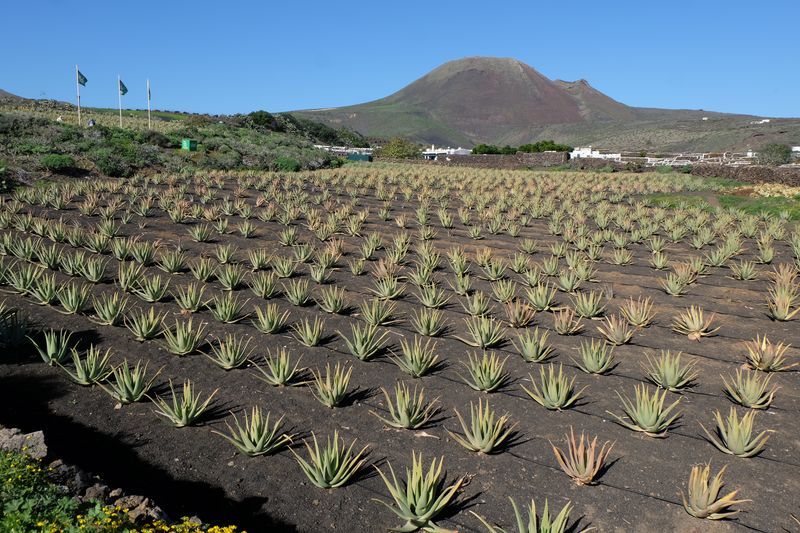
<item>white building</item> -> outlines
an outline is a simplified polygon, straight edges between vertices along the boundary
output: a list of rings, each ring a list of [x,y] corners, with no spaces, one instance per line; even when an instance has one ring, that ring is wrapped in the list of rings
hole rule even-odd
[[[470,155],[472,150],[460,147],[456,148],[449,147],[445,148],[441,147],[437,148],[434,144],[428,149],[424,150],[421,154],[425,159],[434,160],[441,156],[458,155]]]
[[[622,157],[621,153],[606,153],[588,146],[589,147],[576,147],[570,154],[570,159],[584,158],[607,159],[607,160],[620,161]]]

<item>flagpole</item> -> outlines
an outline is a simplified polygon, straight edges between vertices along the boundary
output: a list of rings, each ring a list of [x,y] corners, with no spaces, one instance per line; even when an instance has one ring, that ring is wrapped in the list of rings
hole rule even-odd
[[[81,114],[80,95],[80,91],[79,72],[78,65],[76,65],[76,78],[77,100],[78,122],[79,127],[81,125]]]
[[[147,95],[148,117],[148,130],[152,129],[151,128],[151,104],[150,85],[150,81],[151,80],[147,79]]]
[[[118,84],[117,88],[118,92],[119,112],[119,127],[122,128],[122,117],[121,96],[122,96],[121,87],[120,82],[121,84],[121,79],[119,75],[118,76]]]

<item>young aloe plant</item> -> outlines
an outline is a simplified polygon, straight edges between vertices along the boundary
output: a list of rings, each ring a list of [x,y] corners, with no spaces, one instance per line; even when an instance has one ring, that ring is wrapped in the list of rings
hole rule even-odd
[[[418,390],[416,384],[413,391],[403,382],[397,382],[394,391],[395,397],[393,401],[386,389],[380,388],[384,395],[389,413],[389,418],[385,418],[374,411],[369,412],[391,427],[406,429],[418,429],[424,426],[438,410],[437,406],[438,398],[428,402],[425,397],[424,390]]]
[[[672,413],[679,403],[680,398],[664,409],[664,405],[667,392],[665,389],[660,395],[657,388],[651,395],[644,385],[635,385],[635,400],[631,400],[617,392],[626,415],[622,416],[606,411],[617,419],[621,425],[635,431],[642,432],[649,436],[662,438],[667,436],[667,431],[680,416],[680,412]]]
[[[261,375],[256,377],[261,380],[272,386],[289,386],[295,384],[306,369],[300,367],[300,358],[293,362],[291,355],[287,349],[282,347],[276,350],[274,356],[271,351],[267,349],[267,354],[264,358],[264,367],[254,364],[253,365]]]
[[[236,335],[229,333],[219,339],[211,345],[211,353],[205,355],[218,366],[224,370],[230,370],[241,367],[248,361],[253,349],[248,348],[252,338],[248,337],[244,339],[240,338]]]
[[[288,449],[295,457],[302,471],[315,486],[325,489],[341,487],[346,484],[353,475],[359,471],[366,461],[365,454],[368,447],[364,446],[361,450],[354,453],[355,439],[348,447],[339,436],[338,432],[334,432],[333,438],[328,437],[326,445],[321,448],[314,433],[312,431],[313,448],[304,440],[307,451],[308,460],[303,458],[291,448]]]
[[[281,431],[281,426],[284,416],[280,417],[274,424],[270,424],[271,413],[267,412],[265,417],[260,407],[254,406],[249,416],[245,412],[244,423],[240,423],[236,415],[232,413],[234,420],[234,428],[226,422],[227,433],[214,430],[212,432],[223,437],[232,444],[242,453],[251,457],[271,454],[292,442],[293,435]]]
[[[157,395],[153,401],[155,405],[155,413],[168,419],[175,427],[180,428],[190,426],[198,422],[206,411],[211,402],[219,389],[215,389],[206,399],[205,401],[201,401],[200,393],[195,393],[193,382],[187,379],[183,384],[182,392],[179,396],[174,389],[171,379],[169,385],[172,397],[172,401],[168,402]]]
[[[162,370],[160,368],[149,380],[147,377],[147,362],[143,366],[140,360],[132,369],[126,359],[123,362],[112,370],[113,380],[109,379],[107,385],[100,384],[100,386],[121,404],[128,404],[137,402],[143,399]]]
[[[346,398],[348,394],[347,390],[352,373],[352,365],[346,369],[337,363],[332,372],[329,363],[326,367],[325,374],[312,370],[314,391],[313,392],[316,398],[325,406],[332,408],[340,406]]]
[[[633,336],[634,331],[625,319],[616,315],[605,317],[603,324],[597,327],[598,332],[605,338],[607,342],[613,346],[618,346],[623,345],[629,342]]]
[[[128,303],[128,298],[117,291],[110,294],[104,292],[98,297],[93,297],[93,302],[92,306],[95,313],[94,321],[102,325],[115,326],[120,324],[124,317],[124,313]]]
[[[724,421],[719,411],[715,412],[716,427],[713,435],[705,427],[701,425],[710,442],[722,452],[740,457],[753,457],[762,451],[769,437],[768,431],[763,431],[757,435],[753,435],[753,424],[755,416],[755,411],[749,411],[740,419],[735,407],[731,407],[727,419]]]
[[[419,530],[434,531],[442,531],[433,520],[442,513],[454,499],[457,493],[467,480],[465,476],[445,487],[445,477],[443,473],[443,458],[438,460],[433,459],[427,473],[424,468],[422,455],[412,451],[412,467],[406,469],[406,481],[398,480],[391,464],[388,463],[391,480],[377,467],[375,467],[382,479],[394,501],[394,505],[378,499],[373,500],[388,508],[401,519],[405,521],[403,525],[395,529],[399,531],[410,532]]]
[[[27,337],[37,351],[44,362],[51,366],[63,363],[66,359],[70,349],[70,340],[72,333],[64,330],[57,331],[52,329],[44,333],[44,346],[39,346],[31,337]],[[4,323],[6,318],[3,315]]]
[[[578,367],[586,373],[602,375],[607,373],[616,365],[613,353],[613,348],[602,341],[597,339],[593,339],[589,342],[581,341],[580,350],[581,360],[577,361],[573,360]]]
[[[468,386],[474,390],[490,393],[496,391],[506,383],[508,379],[508,374],[503,370],[508,356],[502,359],[494,352],[483,352],[482,357],[475,354],[469,354],[468,359],[468,363],[461,362],[469,373],[469,377],[458,375]]]
[[[639,328],[644,328],[650,325],[655,316],[653,309],[653,303],[651,298],[643,298],[639,297],[636,301],[631,297],[625,304],[620,307],[620,312],[630,325]]]
[[[526,362],[541,363],[546,361],[554,356],[554,348],[548,342],[549,332],[545,330],[541,332],[537,326],[533,331],[525,330],[519,334],[517,340],[512,340],[512,343]]]
[[[276,304],[268,304],[263,309],[259,307],[254,307],[256,317],[252,322],[253,326],[260,332],[266,334],[273,334],[278,333],[285,328],[289,315],[288,311],[281,312]]]
[[[688,495],[681,492],[684,509],[692,516],[697,518],[715,520],[724,519],[736,514],[740,511],[732,507],[751,500],[735,500],[738,490],[733,491],[720,498],[720,492],[723,486],[722,477],[726,468],[724,467],[711,479],[710,464],[692,466],[689,482],[687,489]]]
[[[180,356],[188,355],[196,350],[205,339],[205,324],[202,323],[195,327],[191,318],[187,321],[181,321],[176,319],[174,328],[163,328],[162,333],[164,338],[164,342],[169,353]]]
[[[691,340],[695,340],[699,341],[702,337],[712,336],[721,328],[717,327],[712,329],[711,325],[714,315],[706,319],[704,315],[704,311],[699,306],[692,306],[676,316],[673,321],[672,329],[678,333],[685,335]]]
[[[124,317],[125,326],[133,333],[136,340],[141,342],[147,340],[155,338],[162,330],[162,324],[166,314],[156,313],[154,307],[149,307],[147,311],[140,309]]]
[[[363,361],[368,361],[374,357],[379,351],[383,349],[384,342],[389,333],[385,332],[378,336],[378,326],[370,325],[366,325],[362,326],[357,323],[351,323],[352,339],[337,330],[337,332],[345,342],[351,354]]]
[[[558,514],[551,516],[548,505],[548,501],[546,499],[542,515],[538,516],[535,501],[531,500],[528,510],[528,517],[526,521],[516,504],[513,498],[509,498],[511,502],[515,517],[518,533],[565,533],[568,531],[567,526],[572,506],[571,502],[567,502]],[[506,533],[505,529],[492,525],[475,512],[470,511],[487,529],[488,533]],[[576,533],[583,533],[593,528],[588,528]]]
[[[292,329],[294,330],[296,339],[304,345],[308,347],[313,347],[320,344],[324,337],[324,326],[325,322],[317,317],[315,317],[313,322],[306,318],[299,322],[292,325]]]
[[[430,339],[423,344],[421,338],[415,336],[412,344],[404,339],[401,342],[401,356],[393,355],[393,360],[403,371],[416,378],[426,375],[436,367],[439,358],[435,351],[436,343],[430,340]]]
[[[207,306],[211,312],[212,315],[217,321],[228,324],[237,322],[245,318],[248,315],[241,313],[249,300],[241,301],[235,293],[231,292],[226,292],[222,294],[214,296]]]
[[[460,337],[455,337],[463,342],[471,346],[478,347],[484,349],[493,347],[503,342],[505,338],[505,331],[500,322],[494,320],[494,319],[482,316],[478,316],[464,319],[470,338],[465,339]]]
[[[733,377],[729,383],[723,376],[724,391],[730,400],[745,407],[753,409],[767,409],[772,403],[778,387],[774,387],[769,391],[769,385],[772,375],[768,375],[764,378],[759,372],[737,369],[734,379]]]
[[[648,379],[656,385],[672,392],[678,392],[691,386],[698,374],[695,370],[695,362],[693,361],[684,365],[681,364],[681,352],[674,355],[668,350],[662,350],[660,356],[656,359],[651,359],[650,355],[646,355],[648,366],[642,365],[645,371]]]
[[[499,451],[513,434],[516,423],[509,425],[510,416],[506,414],[496,418],[496,414],[489,405],[488,400],[484,404],[479,398],[477,408],[470,402],[470,422],[466,423],[464,419],[457,410],[454,410],[461,426],[463,435],[458,434],[447,429],[447,431],[456,442],[468,450],[484,454],[490,454]]]
[[[522,388],[531,398],[544,407],[550,410],[559,410],[568,408],[576,402],[586,387],[576,392],[574,389],[575,376],[571,379],[564,375],[562,365],[559,365],[558,373],[556,375],[555,366],[550,364],[546,374],[544,367],[540,367],[540,383],[538,386],[532,375],[529,375],[532,388],[528,389],[522,385]]]
[[[551,443],[550,443],[556,458],[563,471],[579,485],[588,485],[593,484],[602,470],[614,444],[609,441],[605,442],[598,451],[597,446],[597,436],[591,441],[582,433],[577,440],[570,426],[570,434],[565,436],[567,447],[566,453]]]
[[[72,359],[74,366],[74,372],[66,367],[62,367],[77,384],[84,386],[90,386],[98,383],[106,379],[113,372],[109,367],[109,363],[111,355],[111,350],[109,349],[102,353],[94,345],[90,345],[83,358],[81,358],[77,349],[72,348]]]
[[[774,344],[767,339],[766,334],[763,338],[759,335],[754,340],[744,343],[747,352],[747,363],[751,368],[765,372],[776,372],[785,371],[800,364],[800,362],[787,363],[786,351],[788,350],[789,346],[782,343]]]

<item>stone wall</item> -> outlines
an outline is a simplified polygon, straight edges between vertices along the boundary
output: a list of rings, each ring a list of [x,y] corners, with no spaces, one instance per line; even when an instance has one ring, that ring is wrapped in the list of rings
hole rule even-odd
[[[693,164],[691,174],[704,177],[719,177],[731,179],[748,183],[777,183],[792,186],[800,186],[800,167],[773,167],[757,165],[737,166],[731,166],[708,164]]]
[[[442,166],[500,169],[515,169],[536,168],[556,166],[566,163],[569,157],[567,152],[554,152],[524,153],[520,152],[516,154],[494,154],[441,156],[436,160],[399,160],[376,158],[376,161],[409,162]]]

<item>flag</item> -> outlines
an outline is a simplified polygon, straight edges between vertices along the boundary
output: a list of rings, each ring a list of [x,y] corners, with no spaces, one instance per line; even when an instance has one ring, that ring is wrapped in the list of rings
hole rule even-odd
[[[151,92],[150,83],[148,79],[147,82],[147,97],[149,101],[151,98]]]
[[[82,86],[86,86],[87,81],[88,81],[86,77],[79,71],[77,71],[77,77],[78,83]]]
[[[120,95],[125,95],[128,91],[127,87],[124,84],[120,79],[119,81],[119,89]]]

